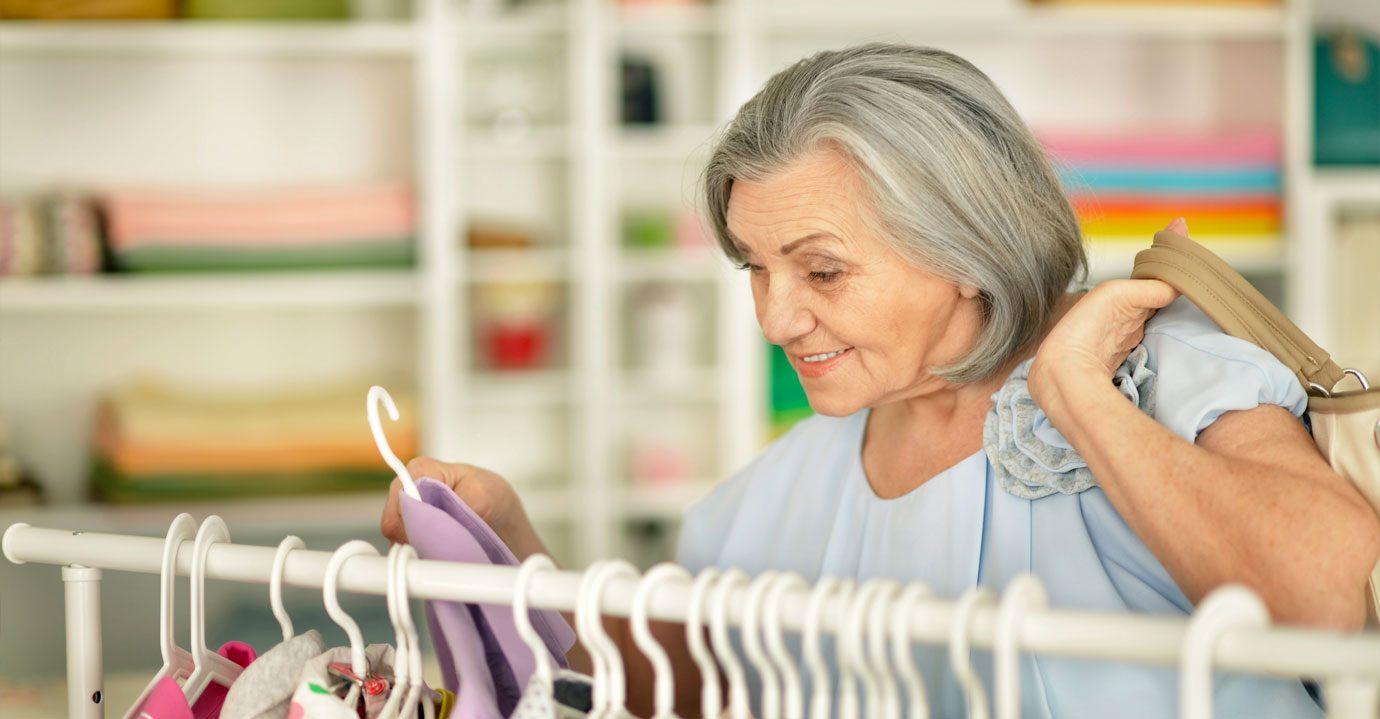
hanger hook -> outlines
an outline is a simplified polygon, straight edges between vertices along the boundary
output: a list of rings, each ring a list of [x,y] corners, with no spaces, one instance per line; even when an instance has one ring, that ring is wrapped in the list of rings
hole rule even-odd
[[[768,608],[765,616],[763,626],[768,652],[775,662],[777,671],[782,681],[784,716],[793,719],[804,719],[804,704],[800,674],[795,660],[786,644],[781,618],[785,596],[789,591],[803,592],[809,587],[803,577],[791,572],[782,572],[774,579],[765,601]]]
[[[1267,627],[1270,622],[1267,608],[1255,593],[1241,585],[1232,584],[1215,589],[1198,605],[1190,620],[1181,651],[1180,688],[1180,716],[1189,719],[1211,718],[1213,714],[1212,685],[1212,662],[1214,650],[1222,635],[1230,629],[1242,627]]]
[[[366,405],[369,426],[379,452],[387,464],[402,481],[404,491],[409,497],[420,501],[420,495],[413,479],[404,464],[392,450],[387,441],[379,416],[378,406],[381,402],[388,411],[390,419],[396,422],[399,418],[399,412],[390,394],[382,386],[374,385],[368,391]]]
[[[838,694],[839,716],[843,719],[855,719],[861,715],[859,681],[859,673],[853,660],[851,617],[856,609],[864,604],[869,593],[868,585],[859,585],[855,580],[846,580],[841,587],[840,600],[844,605],[835,613],[839,618],[834,632],[835,648],[835,659],[839,672],[839,685]],[[863,681],[871,681],[865,670],[861,672]]]
[[[608,715],[613,708],[618,716],[625,712],[625,687],[623,662],[617,646],[603,630],[601,606],[604,587],[608,581],[616,577],[637,578],[637,570],[629,563],[622,560],[597,561],[587,569],[580,587],[577,609],[577,621],[582,640],[595,660],[596,674],[602,664],[603,679],[596,675],[594,679],[594,704],[591,716],[602,717]],[[580,611],[584,609],[582,622]]]
[[[900,719],[901,709],[897,679],[888,657],[887,622],[901,586],[894,580],[884,578],[875,580],[878,586],[866,619],[866,635],[865,654],[877,679],[884,716],[890,719]]]
[[[985,690],[971,662],[969,635],[972,616],[980,605],[991,605],[995,602],[991,589],[979,586],[969,590],[958,600],[950,633],[949,658],[951,668],[964,692],[967,702],[969,719],[988,719],[987,700]]]
[[[747,583],[749,577],[741,570],[734,568],[724,572],[715,583],[715,589],[710,615],[710,631],[712,645],[728,680],[728,702],[731,719],[747,719],[750,715],[749,699],[744,668],[734,651],[729,635],[728,618],[728,599],[735,587]]]
[[[722,709],[722,693],[719,681],[719,672],[712,653],[705,640],[705,619],[711,591],[720,576],[720,571],[712,566],[702,570],[692,583],[686,621],[686,636],[688,648],[701,674],[701,704],[702,714],[707,717],[719,717]]]
[[[668,580],[687,582],[692,578],[686,569],[674,563],[666,562],[652,567],[640,581],[634,594],[630,622],[634,643],[650,661],[654,669],[654,719],[670,719],[674,718],[674,684],[673,669],[668,655],[652,634],[649,621],[649,605],[653,590],[658,584]]]
[[[553,674],[551,666],[550,653],[542,639],[532,625],[528,608],[529,586],[534,575],[540,571],[556,571],[556,566],[551,558],[544,554],[534,553],[521,563],[515,580],[512,606],[515,627],[519,636],[533,654],[535,671],[534,678],[549,689],[553,684]]]
[[[160,577],[160,645],[165,667],[173,667],[176,661],[175,618],[175,594],[178,552],[183,541],[194,541],[198,528],[196,521],[190,514],[182,513],[175,517],[170,525],[165,540]]]
[[[1019,635],[1027,614],[1033,610],[1045,609],[1048,605],[1047,594],[1041,582],[1032,574],[1021,574],[1009,583],[1000,602],[996,619],[994,651],[994,686],[997,719],[1020,719],[1020,692]]]
[[[764,601],[772,584],[779,575],[776,571],[768,570],[760,574],[752,580],[743,606],[741,638],[745,654],[757,673],[760,681],[760,704],[762,717],[779,717],[781,700],[779,679],[775,667],[767,653],[762,640],[761,626],[765,623],[764,610]]]
[[[929,719],[929,705],[923,676],[915,665],[911,647],[910,623],[912,610],[916,604],[933,597],[932,593],[926,584],[916,582],[908,585],[901,591],[891,615],[891,641],[892,657],[907,691],[908,717],[915,719]]]
[[[824,610],[833,594],[843,588],[843,582],[836,577],[823,577],[816,584],[809,597],[802,634],[802,653],[810,673],[812,688],[810,715],[813,719],[827,719],[832,713],[831,681],[829,669],[823,655],[821,644]]]
[[[421,702],[424,676],[423,657],[421,649],[421,642],[411,610],[410,585],[408,579],[409,564],[419,556],[411,544],[402,544],[399,548],[392,577],[395,581],[398,618],[406,634],[409,647],[406,675],[409,683],[407,696],[402,704],[398,715],[412,717],[417,715],[417,708],[420,702],[426,719],[432,719],[434,712],[430,702]]]
[[[369,554],[378,555],[378,550],[372,545],[362,540],[351,540],[339,547],[332,555],[326,568],[323,586],[323,601],[330,617],[345,631],[350,643],[352,669],[358,677],[364,677],[368,670],[362,633],[357,623],[343,609],[338,601],[337,587],[340,571],[347,559],[356,555]]]
[[[285,608],[282,597],[283,576],[288,555],[292,550],[305,548],[305,542],[294,534],[284,538],[278,545],[273,562],[270,579],[270,602],[273,614],[279,623],[281,628],[284,642],[290,640],[294,634],[293,624]]]

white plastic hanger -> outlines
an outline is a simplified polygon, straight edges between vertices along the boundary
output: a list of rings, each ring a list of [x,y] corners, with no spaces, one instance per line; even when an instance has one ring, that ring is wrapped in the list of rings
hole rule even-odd
[[[394,421],[399,420],[399,413],[395,403],[387,391],[380,386],[374,385],[368,391],[366,406],[369,425],[377,448],[387,464],[403,482],[403,490],[409,497],[420,501],[420,496],[415,483],[405,465],[390,448],[384,433],[379,416],[378,406],[381,401],[388,411],[390,418]]]
[[[351,652],[351,669],[356,677],[362,679],[367,675],[368,668],[363,637],[358,625],[341,607],[338,600],[337,589],[339,573],[345,561],[354,555],[378,555],[378,550],[370,544],[362,540],[351,540],[342,545],[332,554],[325,572],[323,584],[323,602],[329,615],[345,632],[349,640]],[[360,688],[358,684],[352,682],[345,701],[345,706],[355,706],[359,698]]]
[[[858,587],[854,580],[849,579],[844,581],[839,590],[838,602],[843,605],[833,614],[839,618],[834,638],[835,642],[835,662],[838,672],[838,716],[842,719],[857,719],[860,714],[860,699],[857,679],[848,655],[849,647],[846,635],[846,621],[857,600]]]
[[[900,584],[890,579],[875,579],[878,588],[868,611],[867,622],[866,652],[873,673],[877,680],[883,718],[888,719],[901,719],[901,704],[897,682],[890,660],[887,641],[888,619],[896,597],[900,590]]]
[[[969,590],[959,599],[956,607],[950,634],[949,657],[951,668],[959,684],[963,688],[968,709],[968,719],[988,719],[988,703],[984,687],[972,665],[969,648],[969,634],[972,614],[981,605],[992,605],[995,601],[990,589],[979,586]]]
[[[686,623],[686,638],[689,651],[699,669],[701,677],[701,712],[703,716],[717,719],[722,711],[722,696],[718,667],[705,639],[705,618],[711,597],[711,591],[720,576],[719,570],[710,567],[702,570],[692,584]]]
[[[164,663],[124,716],[128,719],[134,719],[145,701],[160,681],[167,676],[178,680],[185,679],[194,670],[194,662],[191,653],[176,646],[174,630],[175,611],[174,606],[177,566],[176,559],[181,543],[195,539],[198,525],[190,514],[182,513],[174,518],[166,535],[160,575],[160,649]]]
[[[387,558],[386,602],[389,619],[395,633],[394,681],[385,703],[379,714],[377,719],[395,719],[400,716],[399,709],[407,693],[409,672],[408,657],[412,649],[409,636],[398,614],[398,578],[396,568],[403,544],[394,544],[390,548]]]
[[[691,576],[682,566],[667,561],[652,567],[640,581],[634,595],[630,621],[632,635],[634,642],[651,663],[654,670],[654,719],[674,719],[674,683],[673,668],[666,652],[651,632],[648,614],[650,599],[657,585],[666,581],[689,582]]]
[[[552,662],[548,648],[531,623],[528,605],[529,586],[533,576],[539,571],[556,571],[556,566],[551,558],[544,554],[537,553],[531,555],[521,563],[515,580],[512,607],[516,631],[533,655],[535,671],[529,682],[536,681],[550,692],[554,685]]]
[[[890,613],[890,639],[892,659],[906,691],[907,719],[929,719],[929,708],[927,694],[923,677],[915,665],[911,647],[910,628],[911,612],[917,604],[932,597],[932,593],[926,585],[917,582],[907,585],[901,592]]]
[[[784,571],[776,577],[768,591],[763,629],[768,652],[775,662],[777,671],[781,679],[783,714],[786,719],[804,719],[804,699],[800,674],[795,660],[787,646],[781,620],[783,599],[788,591],[804,591],[809,587],[802,576]]]
[[[293,638],[294,632],[293,624],[283,604],[282,593],[283,574],[288,554],[295,549],[303,549],[306,545],[299,537],[290,535],[286,537],[279,543],[275,555],[270,578],[270,602],[273,613],[280,625],[284,643]]]
[[[749,719],[750,707],[745,671],[734,650],[730,639],[727,615],[729,597],[733,589],[748,582],[748,576],[739,569],[729,569],[722,574],[716,582],[710,614],[710,635],[715,654],[723,668],[728,684],[728,709],[732,719]]]
[[[194,670],[183,686],[183,692],[189,704],[194,704],[212,681],[227,687],[233,684],[244,668],[206,647],[205,628],[205,580],[207,556],[211,545],[217,542],[230,542],[227,526],[219,516],[211,515],[202,522],[195,539],[191,573],[191,604],[190,608],[191,642]]]
[[[418,557],[414,547],[405,544],[399,549],[392,575],[396,596],[398,618],[409,644],[407,676],[408,680],[407,695],[400,705],[398,717],[415,717],[420,703],[424,719],[435,719],[435,707],[432,701],[421,702],[422,693],[424,689],[423,655],[421,649],[421,641],[411,613],[411,601],[409,592],[408,569],[411,561]]]
[[[577,621],[582,642],[590,650],[591,656],[602,655],[601,660],[595,660],[596,675],[593,688],[594,700],[590,717],[600,718],[626,715],[626,681],[622,659],[617,646],[603,629],[601,608],[603,590],[608,581],[616,577],[636,578],[638,574],[635,567],[623,560],[606,560],[595,563],[588,569],[580,587],[580,593],[577,609]],[[581,607],[585,610],[581,621]]]
[[[996,618],[994,650],[994,686],[996,715],[997,719],[1020,719],[1021,704],[1019,638],[1022,625],[1026,616],[1030,611],[1043,609],[1048,606],[1048,598],[1041,582],[1032,574],[1021,574],[1009,583],[1002,597]]]
[[[1226,585],[1211,592],[1197,607],[1190,620],[1181,652],[1179,699],[1181,719],[1209,719],[1213,718],[1212,673],[1212,660],[1215,649],[1222,635],[1229,630],[1244,627],[1269,627],[1270,621],[1267,608],[1257,595],[1241,585]]]
[[[764,648],[761,627],[764,622],[764,600],[771,585],[779,574],[775,571],[769,570],[761,573],[751,581],[743,608],[741,638],[745,655],[759,677],[760,689],[760,708],[762,717],[779,717],[781,703],[780,686],[774,664]]]
[[[829,719],[832,713],[831,675],[821,647],[821,639],[824,611],[832,595],[843,588],[843,581],[833,577],[823,577],[816,584],[809,597],[805,622],[802,633],[802,654],[811,676],[812,690],[810,705],[810,719]]]
[[[840,670],[841,681],[858,681],[862,687],[861,698],[855,709],[861,716],[880,717],[881,699],[876,678],[867,662],[865,647],[865,621],[878,588],[876,580],[870,580],[859,585],[848,608],[842,616],[842,630],[836,634],[837,657]]]

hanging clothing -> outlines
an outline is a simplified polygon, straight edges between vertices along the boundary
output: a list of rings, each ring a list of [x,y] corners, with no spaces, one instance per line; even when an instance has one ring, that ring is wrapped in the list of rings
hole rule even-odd
[[[271,648],[246,669],[230,688],[221,711],[221,719],[287,719],[292,695],[306,662],[324,653],[326,649],[322,635],[313,628]]]
[[[528,682],[520,702],[510,719],[584,719],[592,709],[592,681],[589,676],[566,670],[554,672],[552,686],[535,680]]]
[[[382,644],[370,644],[365,649],[366,674],[357,681],[343,673],[352,673],[352,652],[350,647],[336,647],[308,660],[303,666],[290,702],[289,718],[297,719],[375,719],[381,714],[394,682],[394,647]],[[421,701],[436,701],[440,698],[424,687]],[[358,701],[352,704],[347,701],[351,687],[357,687]]]
[[[172,677],[163,677],[136,712],[137,719],[219,719],[229,688],[213,681],[207,685],[195,702],[189,705],[182,689]],[[250,667],[256,658],[255,650],[245,642],[231,641],[218,648],[216,653],[242,667]]]
[[[1099,486],[1026,498],[1002,490],[985,450],[969,456],[901,497],[881,500],[872,490],[860,459],[869,411],[839,418],[817,416],[804,421],[687,512],[680,537],[677,560],[694,573],[708,566],[742,569],[752,575],[770,569],[796,572],[813,581],[825,576],[862,579],[881,577],[924,582],[940,597],[954,598],[978,584],[999,590],[1020,573],[1033,573],[1044,583],[1052,607],[1184,616],[1194,608],[1162,565],[1125,522]],[[1307,400],[1290,371],[1260,348],[1224,334],[1188,300],[1179,299],[1149,320],[1143,343],[1149,355],[1146,367],[1156,375],[1153,418],[1190,442],[1225,412],[1274,403],[1300,416]],[[1026,655],[1022,655],[1022,717],[1165,717],[1177,713],[1177,668]],[[1222,674],[1215,691],[1216,712],[1222,716],[1317,717],[1321,713],[1299,681]],[[948,666],[945,647],[924,645],[914,651],[935,716],[963,716],[964,698]],[[974,650],[974,663],[989,692],[992,686],[991,653]],[[1058,440],[1042,425],[1047,441]]]
[[[447,601],[427,601],[426,616],[446,688],[457,692],[457,716],[461,719],[507,719],[516,708],[524,688],[535,669],[533,654],[517,633],[509,605],[473,605]],[[402,495],[402,513],[408,538],[422,559],[515,566],[519,562],[487,524],[446,485],[427,477],[417,481],[421,501]],[[556,611],[530,611],[531,622],[559,667],[566,667],[565,655],[575,641],[575,633]]]

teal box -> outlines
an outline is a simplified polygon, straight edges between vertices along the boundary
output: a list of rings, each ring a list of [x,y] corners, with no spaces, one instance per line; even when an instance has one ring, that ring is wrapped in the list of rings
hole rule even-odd
[[[1375,39],[1348,30],[1316,36],[1315,41],[1314,163],[1321,166],[1366,165],[1380,165],[1380,46]]]

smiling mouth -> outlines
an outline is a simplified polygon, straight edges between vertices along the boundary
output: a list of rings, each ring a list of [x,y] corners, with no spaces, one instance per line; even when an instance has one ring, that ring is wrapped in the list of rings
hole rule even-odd
[[[824,362],[841,355],[850,348],[830,352],[811,355],[801,357],[802,362],[815,363]]]

